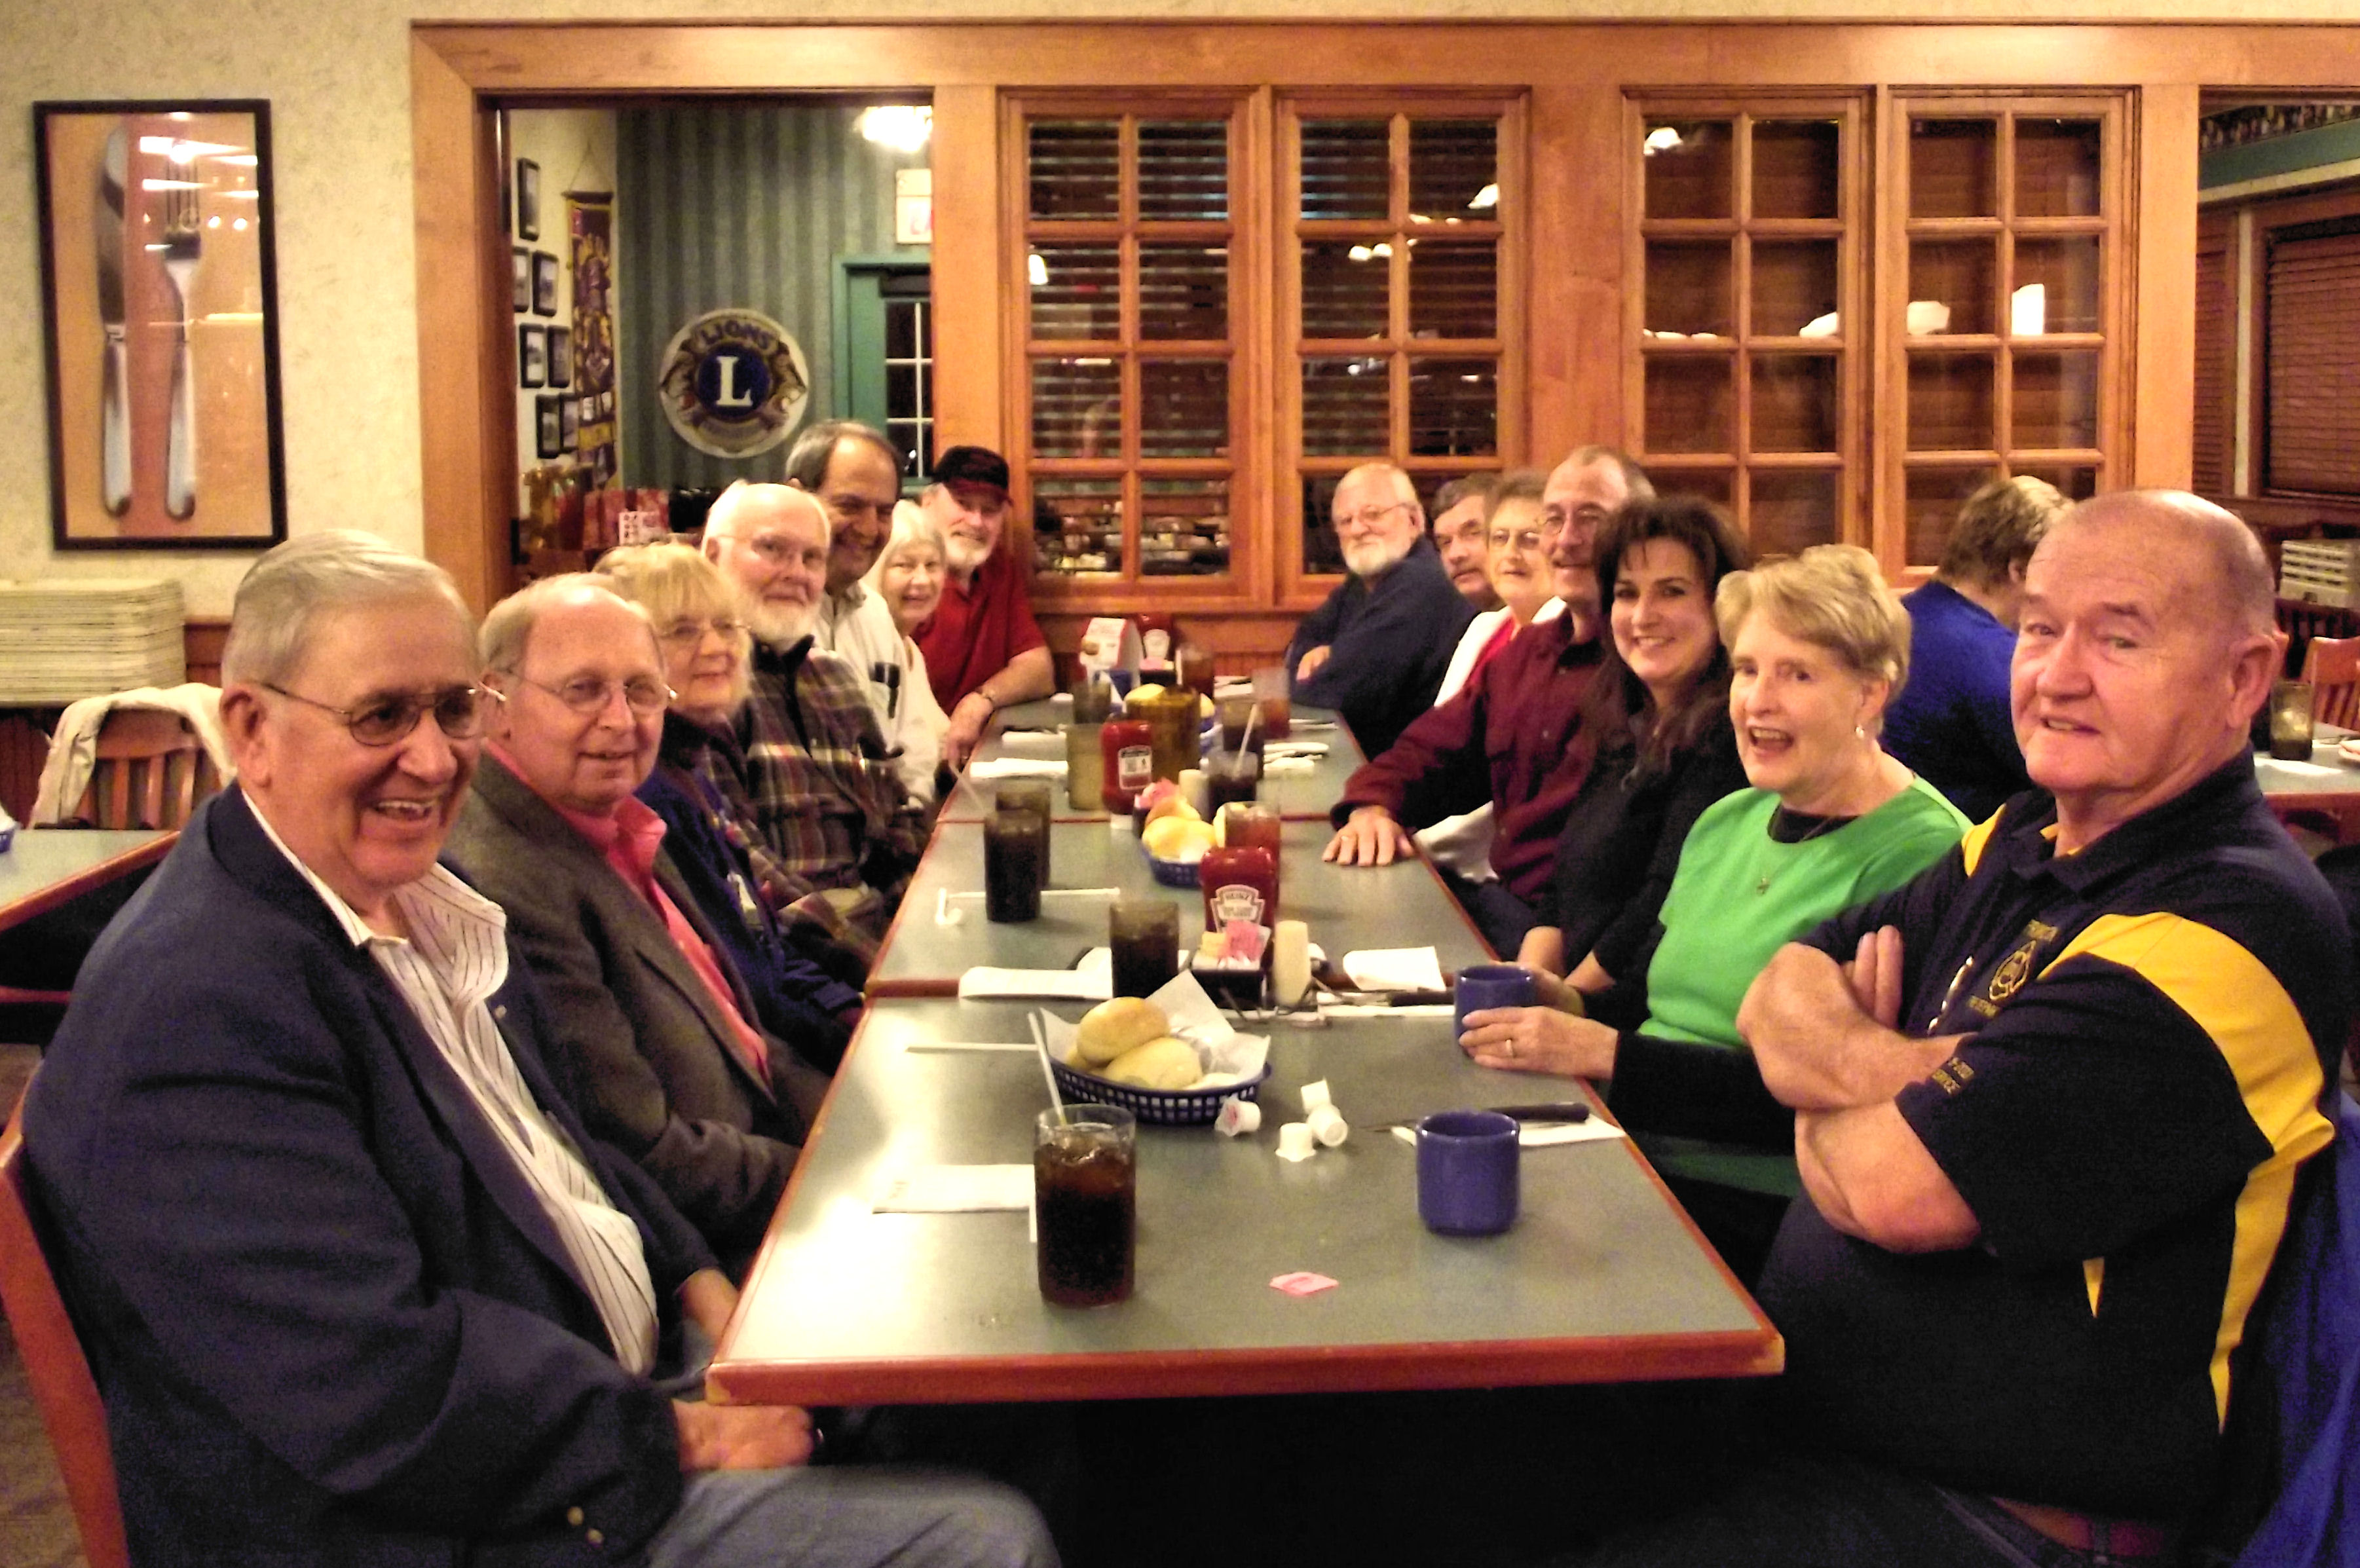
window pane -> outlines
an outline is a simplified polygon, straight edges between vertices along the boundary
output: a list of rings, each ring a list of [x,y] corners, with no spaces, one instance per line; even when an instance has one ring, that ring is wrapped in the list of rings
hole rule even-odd
[[[1993,333],[1998,332],[1996,242],[1989,238],[1950,241],[1912,240],[1909,246],[1911,320],[1905,321],[1905,329],[1913,335]]]
[[[924,455],[928,450],[928,421],[913,419],[889,419],[886,433],[900,455],[901,471],[904,478],[921,476],[925,473]]]
[[[1930,354],[1913,353],[1907,358],[1907,451],[1978,451],[1994,448],[1994,369],[1988,355]]]
[[[1120,126],[1114,121],[1033,121],[1029,127],[1030,164],[1030,215],[1040,220],[1114,219],[1120,212]]]
[[[2013,446],[2027,449],[2091,449],[2098,446],[2098,353],[2018,353],[2013,357]]]
[[[2099,181],[2102,150],[2102,125],[2095,120],[2055,120],[2021,118],[2016,123],[2016,216],[2094,216],[2100,213]]]
[[[2029,465],[2012,465],[2012,472],[2044,480],[2056,487],[2069,502],[2086,499],[2097,494],[2098,468],[2091,465],[2066,465],[2057,466],[2033,464]]]
[[[1727,218],[1732,214],[1732,123],[1727,121],[1655,123],[1648,126],[1643,149],[1645,171],[1644,217],[1651,219]]]
[[[1228,455],[1229,430],[1227,362],[1218,360],[1142,362],[1141,365],[1141,454],[1144,457],[1209,457]]]
[[[1032,452],[1044,457],[1115,457],[1122,454],[1120,376],[1119,364],[1108,359],[1043,358],[1032,362]]]
[[[1228,216],[1228,131],[1226,122],[1142,123],[1138,128],[1139,217],[1144,221],[1171,220],[1221,221]]]
[[[1645,364],[1645,450],[1650,452],[1733,452],[1732,362],[1726,355],[1652,355]]]
[[[1757,121],[1752,131],[1754,218],[1837,218],[1841,212],[1841,125],[1835,121]]]
[[[1834,452],[1839,445],[1838,417],[1841,377],[1839,362],[1834,355],[1762,354],[1752,358],[1752,446],[1754,451],[1786,452]]]
[[[1725,469],[1681,470],[1650,469],[1650,476],[1659,494],[1666,495],[1691,495],[1706,500],[1727,510],[1732,509],[1733,474]]]
[[[1495,363],[1488,360],[1420,360],[1412,363],[1409,381],[1409,452],[1415,456],[1490,456],[1497,452],[1497,378]]]
[[[1120,572],[1122,563],[1121,483],[1119,479],[1036,475],[1033,480],[1036,566],[1041,572]]]
[[[1141,570],[1142,575],[1218,575],[1229,571],[1229,481],[1219,477],[1142,479],[1142,520]]]
[[[1387,334],[1390,248],[1341,243],[1306,243],[1303,246],[1302,310],[1305,338],[1377,338]]]
[[[2100,235],[2016,240],[2015,250],[2014,293],[2011,297],[2011,326],[2017,335],[2070,332],[2092,333],[2101,331],[2102,255]],[[2042,291],[2037,305],[2024,291],[2036,284]]]
[[[1140,247],[1140,333],[1142,338],[1225,341],[1228,336],[1228,255],[1225,248],[1195,244],[1142,244]]]
[[[1301,217],[1306,220],[1384,219],[1390,214],[1389,126],[1384,119],[1365,120],[1305,120],[1301,125]]]
[[[1910,218],[1997,217],[1995,183],[1997,124],[1990,119],[1953,120],[1924,119],[1911,122],[1909,146]]]
[[[1814,544],[1834,542],[1838,537],[1840,470],[1797,472],[1755,471],[1750,478],[1749,539],[1756,557],[1775,553],[1795,554]]]
[[[1496,335],[1497,265],[1495,245],[1489,242],[1470,244],[1427,240],[1416,243],[1410,251],[1410,324],[1413,337],[1489,340]]]
[[[1043,243],[1034,246],[1032,254],[1041,265],[1031,267],[1032,334],[1035,340],[1115,339],[1120,336],[1119,247],[1111,244],[1062,245]]]
[[[1729,242],[1717,240],[1699,244],[1651,241],[1646,244],[1644,263],[1646,299],[1644,331],[1654,336],[1729,335],[1733,325],[1732,267]]]
[[[1838,242],[1830,241],[1754,242],[1752,252],[1752,309],[1750,331],[1755,336],[1790,336],[1798,334],[1804,326],[1838,310]]]
[[[883,308],[886,340],[885,352],[888,358],[907,359],[916,357],[918,336],[917,318],[920,308],[915,302],[888,300]]]
[[[1497,220],[1497,129],[1491,120],[1412,121],[1409,129],[1409,208],[1414,223],[1419,214],[1437,222],[1457,219]]]
[[[1389,379],[1386,361],[1380,358],[1358,359],[1306,359],[1302,365],[1303,405],[1303,451],[1309,455],[1382,456],[1389,450]]]
[[[1305,475],[1303,481],[1304,571],[1308,573],[1341,574],[1345,569],[1330,511],[1333,495],[1341,475]]]
[[[915,365],[889,365],[885,368],[887,414],[889,418],[915,418],[920,411],[918,369]]]
[[[1988,468],[1912,468],[1907,471],[1905,498],[1908,563],[1914,565],[1939,565],[1957,513],[1967,498],[1993,474]]]

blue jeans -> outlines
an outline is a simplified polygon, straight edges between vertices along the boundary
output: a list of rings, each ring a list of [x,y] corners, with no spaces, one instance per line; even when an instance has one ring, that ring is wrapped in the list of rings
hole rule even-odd
[[[1622,1533],[1576,1562],[1579,1568],[1716,1568],[1740,1562],[1751,1568],[2089,1568],[2128,1560],[2077,1551],[2050,1541],[1992,1502],[1848,1459],[1783,1456],[1765,1461],[1719,1485],[1705,1486],[1693,1504],[1660,1522]]]
[[[681,1506],[648,1545],[650,1568],[1058,1568],[1058,1554],[1037,1511],[1020,1494],[999,1484],[944,1471],[849,1466],[703,1473],[689,1477]]]

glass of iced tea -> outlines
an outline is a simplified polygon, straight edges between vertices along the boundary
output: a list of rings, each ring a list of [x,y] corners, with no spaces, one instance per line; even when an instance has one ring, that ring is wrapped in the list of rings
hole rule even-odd
[[[1267,739],[1286,739],[1291,733],[1291,688],[1284,667],[1268,667],[1252,672],[1253,700],[1261,714],[1260,730]]]
[[[1136,1198],[1136,1122],[1130,1110],[1086,1103],[1041,1111],[1036,1121],[1034,1156],[1038,1281],[1043,1299],[1057,1305],[1088,1307],[1122,1301],[1133,1292]]]
[[[1028,922],[1039,917],[1043,870],[1042,847],[1046,833],[1046,821],[1038,811],[996,809],[983,825],[987,914],[989,921],[1006,923]]]
[[[1148,997],[1177,974],[1178,908],[1170,898],[1152,898],[1137,899],[1117,899],[1109,905],[1109,942],[1114,996]]]
[[[1052,785],[1043,779],[1005,781],[998,785],[993,797],[996,809],[1033,813],[1038,819],[1038,872],[1040,886],[1044,888],[1052,885],[1051,827],[1054,816]]]

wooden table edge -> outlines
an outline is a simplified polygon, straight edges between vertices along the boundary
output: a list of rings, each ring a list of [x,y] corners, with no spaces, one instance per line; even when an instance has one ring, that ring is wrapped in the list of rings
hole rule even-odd
[[[178,841],[179,830],[164,830],[148,842],[135,845],[74,874],[16,902],[0,908],[0,931],[5,931],[55,909],[114,880],[162,859]],[[40,829],[44,832],[69,832],[72,829]]]
[[[1096,1355],[1044,1354],[977,1360],[966,1357],[881,1358],[865,1361],[715,1361],[707,1374],[708,1396],[719,1402],[804,1404],[1019,1402],[1043,1400],[1337,1393],[1771,1377],[1784,1370],[1784,1338],[1766,1323],[1754,1329],[1575,1339],[1181,1351]]]

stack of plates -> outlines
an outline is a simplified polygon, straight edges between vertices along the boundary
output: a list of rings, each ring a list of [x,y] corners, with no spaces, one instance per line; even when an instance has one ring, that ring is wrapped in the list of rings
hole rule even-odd
[[[0,705],[59,705],[129,688],[178,685],[184,678],[183,604],[179,583],[168,580],[71,579],[0,582]]]

